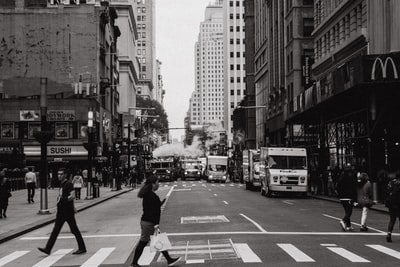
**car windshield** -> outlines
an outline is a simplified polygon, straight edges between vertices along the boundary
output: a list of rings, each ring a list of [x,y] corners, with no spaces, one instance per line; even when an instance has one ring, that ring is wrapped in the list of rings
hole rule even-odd
[[[268,164],[269,168],[274,169],[307,169],[306,158],[307,157],[299,156],[269,156],[268,159]]]
[[[199,169],[199,167],[197,163],[185,163],[185,168],[188,169]]]
[[[227,171],[226,170],[226,166],[224,165],[219,165],[211,164],[213,165],[209,165],[209,167],[210,171],[223,172]]]

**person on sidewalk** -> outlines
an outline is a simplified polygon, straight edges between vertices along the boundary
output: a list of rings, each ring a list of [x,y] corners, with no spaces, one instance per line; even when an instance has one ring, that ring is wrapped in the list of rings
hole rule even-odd
[[[161,213],[161,206],[165,203],[165,198],[162,202],[155,192],[159,187],[159,180],[153,175],[149,175],[146,179],[145,183],[141,188],[138,193],[138,197],[143,199],[142,203],[143,207],[143,213],[140,224],[141,226],[141,235],[138,243],[136,246],[133,261],[131,265],[135,267],[140,267],[138,261],[143,252],[144,249],[150,240],[150,236],[154,234],[154,231],[159,231],[159,225]],[[168,266],[172,266],[176,264],[181,258],[173,258],[169,255],[168,251],[162,251],[163,256],[167,259]]]
[[[337,190],[340,201],[343,206],[345,213],[344,217],[340,222],[341,228],[342,226],[343,231],[349,231],[353,230],[351,223],[351,217],[353,209],[353,206],[357,197],[357,193],[356,189],[357,187],[357,176],[350,163],[347,163],[338,181],[337,186]]]
[[[82,199],[81,198],[81,189],[83,186],[83,178],[80,174],[80,170],[78,170],[73,178],[72,182],[75,193],[75,198],[78,200]]]
[[[388,206],[390,218],[388,226],[388,230],[386,238],[387,243],[388,242],[392,242],[392,240],[391,236],[397,217],[400,221],[400,172],[398,171],[397,171],[393,180],[389,181],[387,188],[387,197],[385,201],[385,204],[387,208]]]
[[[11,196],[11,190],[10,181],[6,178],[4,169],[1,171],[0,172],[0,219],[5,218],[7,218],[6,211],[7,213],[8,204],[8,200]]]
[[[361,231],[365,232],[369,230],[366,224],[368,212],[369,208],[373,205],[372,194],[372,187],[367,173],[363,172],[362,172],[358,178],[357,183],[357,201],[358,205],[362,208],[361,225],[360,231]]]
[[[45,247],[44,248],[38,247],[39,251],[49,255],[52,249],[61,230],[64,223],[67,222],[69,226],[72,233],[75,237],[77,241],[78,245],[78,249],[73,253],[74,255],[86,253],[86,247],[84,241],[76,223],[75,216],[74,199],[75,197],[72,183],[68,179],[68,175],[65,168],[60,168],[57,174],[59,179],[61,183],[57,204],[57,211],[55,224],[49,239]]]
[[[28,199],[28,203],[34,202],[34,198],[36,185],[36,175],[33,171],[32,168],[30,168],[27,171],[26,175],[25,173],[25,181],[27,189]]]

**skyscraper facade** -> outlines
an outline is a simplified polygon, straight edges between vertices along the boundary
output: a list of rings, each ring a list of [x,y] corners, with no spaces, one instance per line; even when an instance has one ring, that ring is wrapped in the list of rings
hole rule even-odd
[[[224,127],[226,131],[228,140],[230,142],[233,138],[233,111],[243,98],[245,94],[246,87],[245,78],[245,36],[244,13],[244,0],[226,0],[223,5],[224,15],[224,90]]]
[[[200,25],[200,32],[198,36],[198,40],[195,45],[195,90],[191,97],[189,110],[190,116],[190,123],[194,125],[200,125],[221,124],[224,119],[224,82],[223,27],[223,5],[222,1],[217,1],[206,8],[204,21]]]

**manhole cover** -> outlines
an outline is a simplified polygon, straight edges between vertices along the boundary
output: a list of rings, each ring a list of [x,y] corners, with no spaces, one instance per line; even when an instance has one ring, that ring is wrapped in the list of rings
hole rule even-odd
[[[216,216],[195,216],[185,217],[181,217],[181,224],[187,224],[206,223],[214,223],[229,222],[229,220],[223,215],[218,215]]]
[[[172,249],[168,250],[170,255],[173,257],[181,256],[183,261],[208,260],[219,260],[238,259],[239,257],[234,248],[233,243],[231,239],[217,239],[215,240],[203,240],[181,241],[176,242],[172,244]],[[160,252],[160,254],[157,260],[159,262],[165,261],[165,259]]]

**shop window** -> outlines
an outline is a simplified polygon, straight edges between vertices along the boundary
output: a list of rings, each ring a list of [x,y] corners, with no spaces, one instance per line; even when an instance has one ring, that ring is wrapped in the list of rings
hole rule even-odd
[[[58,139],[66,139],[70,138],[69,122],[58,122],[56,123],[55,124],[55,138]]]
[[[14,131],[14,123],[12,122],[3,122],[1,125],[1,139],[14,139],[15,134]]]

